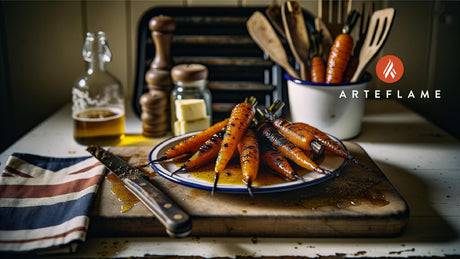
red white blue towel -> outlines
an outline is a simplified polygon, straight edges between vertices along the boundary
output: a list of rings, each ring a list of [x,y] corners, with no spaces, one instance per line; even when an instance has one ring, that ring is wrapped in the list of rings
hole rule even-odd
[[[90,209],[95,198],[98,187],[103,179],[105,167],[99,161],[92,157],[57,158],[53,157],[46,157],[21,153],[14,153],[9,159],[0,177],[0,251],[30,251],[38,249],[43,249],[71,247],[75,248],[77,244],[85,241],[89,220]]]

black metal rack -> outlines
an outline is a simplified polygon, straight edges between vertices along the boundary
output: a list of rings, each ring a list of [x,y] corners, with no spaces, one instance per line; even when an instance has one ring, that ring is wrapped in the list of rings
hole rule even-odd
[[[256,11],[264,12],[265,8],[252,7],[248,8],[236,7],[193,7],[187,8],[167,7],[149,9],[141,18],[138,28],[137,68],[136,73],[135,92],[133,98],[133,104],[135,113],[140,116],[141,110],[139,103],[140,96],[148,90],[144,77],[155,55],[155,48],[148,25],[149,20],[153,17],[159,15],[171,16],[176,22],[176,29],[171,49],[174,64],[189,63],[199,63],[205,65],[209,70],[208,87],[211,91],[213,100],[213,120],[217,121],[227,117],[232,107],[246,97],[253,96],[257,97],[259,104],[267,107],[276,99],[286,100],[285,87],[282,78],[283,72],[281,68],[270,60],[251,39],[246,28],[246,20]]]

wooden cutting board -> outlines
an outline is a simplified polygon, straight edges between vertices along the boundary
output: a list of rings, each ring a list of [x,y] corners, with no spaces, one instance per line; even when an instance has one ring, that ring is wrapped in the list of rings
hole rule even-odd
[[[169,196],[191,215],[193,227],[191,235],[198,236],[299,236],[303,237],[318,236],[392,236],[400,234],[408,222],[409,214],[408,205],[370,158],[360,146],[351,142],[343,142],[358,160],[377,172],[368,171],[353,163],[349,164],[339,177],[312,187],[271,194],[257,194],[252,198],[246,194],[233,194],[217,193],[212,197],[210,192],[180,185],[169,181],[158,175],[149,167],[141,167],[148,162],[148,155],[153,147],[139,146],[114,147],[111,151],[139,168],[150,177],[152,183]],[[139,201],[129,211],[122,213],[121,209],[123,204],[111,190],[114,181],[106,177],[100,188],[90,223],[89,231],[91,235],[116,236],[161,236],[166,235],[164,228],[148,210]]]

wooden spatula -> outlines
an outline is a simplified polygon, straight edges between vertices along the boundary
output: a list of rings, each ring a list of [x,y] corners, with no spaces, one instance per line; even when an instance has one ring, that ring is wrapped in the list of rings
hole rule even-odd
[[[394,18],[395,11],[392,7],[376,11],[372,15],[368,27],[367,33],[359,54],[359,61],[358,66],[350,82],[357,82],[363,74],[366,67],[369,63],[376,55],[384,44],[389,32]]]

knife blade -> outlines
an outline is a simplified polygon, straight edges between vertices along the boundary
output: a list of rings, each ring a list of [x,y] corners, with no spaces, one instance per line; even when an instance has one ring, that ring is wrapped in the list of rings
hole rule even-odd
[[[184,211],[168,197],[152,184],[144,173],[117,156],[101,147],[96,145],[88,146],[87,151],[106,166],[111,171],[124,182],[126,188],[138,198],[156,217],[165,227],[168,235],[172,237],[185,237],[191,232],[192,226],[190,216]]]

